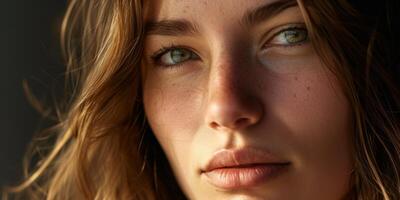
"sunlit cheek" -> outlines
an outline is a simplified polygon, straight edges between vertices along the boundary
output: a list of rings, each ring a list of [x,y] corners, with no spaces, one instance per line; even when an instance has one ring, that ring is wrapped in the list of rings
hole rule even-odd
[[[149,78],[144,88],[144,100],[146,112],[150,125],[157,136],[171,138],[175,140],[190,140],[190,139],[198,126],[199,118],[199,105],[203,90],[200,86],[199,79],[186,77],[188,78],[181,77],[173,79],[160,76],[155,76]]]

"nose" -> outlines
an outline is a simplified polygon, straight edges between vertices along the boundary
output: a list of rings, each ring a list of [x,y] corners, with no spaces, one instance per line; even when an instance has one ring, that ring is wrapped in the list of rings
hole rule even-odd
[[[215,130],[234,131],[241,130],[256,124],[259,122],[263,114],[263,110],[262,101],[257,96],[254,82],[254,78],[250,78],[250,69],[242,70],[250,66],[241,66],[233,61],[224,61],[212,68],[210,75],[208,99],[205,117],[206,123],[209,127]]]

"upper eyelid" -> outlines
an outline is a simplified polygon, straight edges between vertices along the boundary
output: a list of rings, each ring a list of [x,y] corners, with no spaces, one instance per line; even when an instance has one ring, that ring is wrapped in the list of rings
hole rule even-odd
[[[152,53],[151,58],[156,58],[164,54],[169,51],[176,49],[184,49],[192,52],[197,55],[199,55],[193,48],[183,45],[178,45],[170,44],[172,45],[164,46],[158,50],[156,52]]]
[[[154,59],[158,58],[159,57],[169,51],[176,49],[188,49],[188,48],[181,45],[169,44],[171,45],[166,46],[162,46],[160,49],[153,53],[152,54],[150,57]]]
[[[300,23],[291,23],[289,24],[276,26],[270,29],[261,36],[263,42],[261,43],[264,44],[272,39],[276,36],[283,31],[287,30],[291,28],[303,28],[307,30],[307,28],[303,22],[298,22]]]
[[[162,47],[158,50],[153,53],[152,53],[150,57],[153,59],[156,59],[160,57],[160,55],[164,54],[169,51],[173,49],[171,48],[176,48],[174,47],[163,47],[165,46]]]

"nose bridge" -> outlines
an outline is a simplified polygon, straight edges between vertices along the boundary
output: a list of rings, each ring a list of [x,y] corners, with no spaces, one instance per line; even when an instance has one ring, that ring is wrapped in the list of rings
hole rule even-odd
[[[260,103],[257,99],[257,95],[252,93],[253,91],[249,82],[251,80],[248,76],[250,75],[248,69],[251,62],[247,62],[247,58],[242,54],[237,54],[237,50],[231,46],[223,49],[219,53],[214,55],[213,61],[210,67],[210,71],[208,87],[208,95],[206,115],[206,122],[212,129],[231,129],[229,130],[240,129],[246,127],[257,122],[261,115],[262,110]]]
[[[210,92],[211,92],[210,96],[217,95],[235,95],[236,92],[240,92],[242,86],[244,81],[240,76],[246,75],[240,72],[239,63],[235,63],[232,57],[228,55],[221,55],[219,60],[215,62],[211,68],[209,83]]]
[[[251,62],[245,61],[249,59],[245,54],[240,52],[245,50],[234,45],[234,42],[226,41],[225,43],[221,42],[220,47],[216,48],[217,49],[213,59],[212,60],[210,73],[209,80],[209,96],[210,100],[223,101],[229,100],[232,101],[243,101],[245,97],[251,95],[251,88],[249,88],[249,82],[248,84],[250,73],[249,68],[251,68],[250,63]]]
[[[219,89],[225,89],[219,92],[227,92],[233,95],[234,92],[238,92],[246,86],[245,76],[248,75],[248,71],[250,67],[249,57],[246,52],[248,52],[244,44],[240,44],[239,45],[240,41],[235,41],[239,37],[226,37],[217,41],[214,47],[215,51],[212,60],[211,64],[210,81],[210,88],[222,87]]]

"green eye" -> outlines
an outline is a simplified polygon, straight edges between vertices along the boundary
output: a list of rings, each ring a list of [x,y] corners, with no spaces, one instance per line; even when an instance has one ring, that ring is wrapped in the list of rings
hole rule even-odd
[[[273,38],[271,42],[273,44],[286,46],[284,45],[293,45],[298,44],[304,42],[308,40],[308,33],[306,29],[302,28],[288,28],[290,29],[286,29],[280,32]]]
[[[176,48],[168,50],[160,56],[160,58],[159,62],[167,66],[172,65],[176,65],[186,61],[190,59],[197,58],[197,55],[190,51],[182,48]]]
[[[307,38],[307,32],[304,30],[289,30],[284,32],[284,36],[285,38],[288,43],[298,43],[306,40]]]

